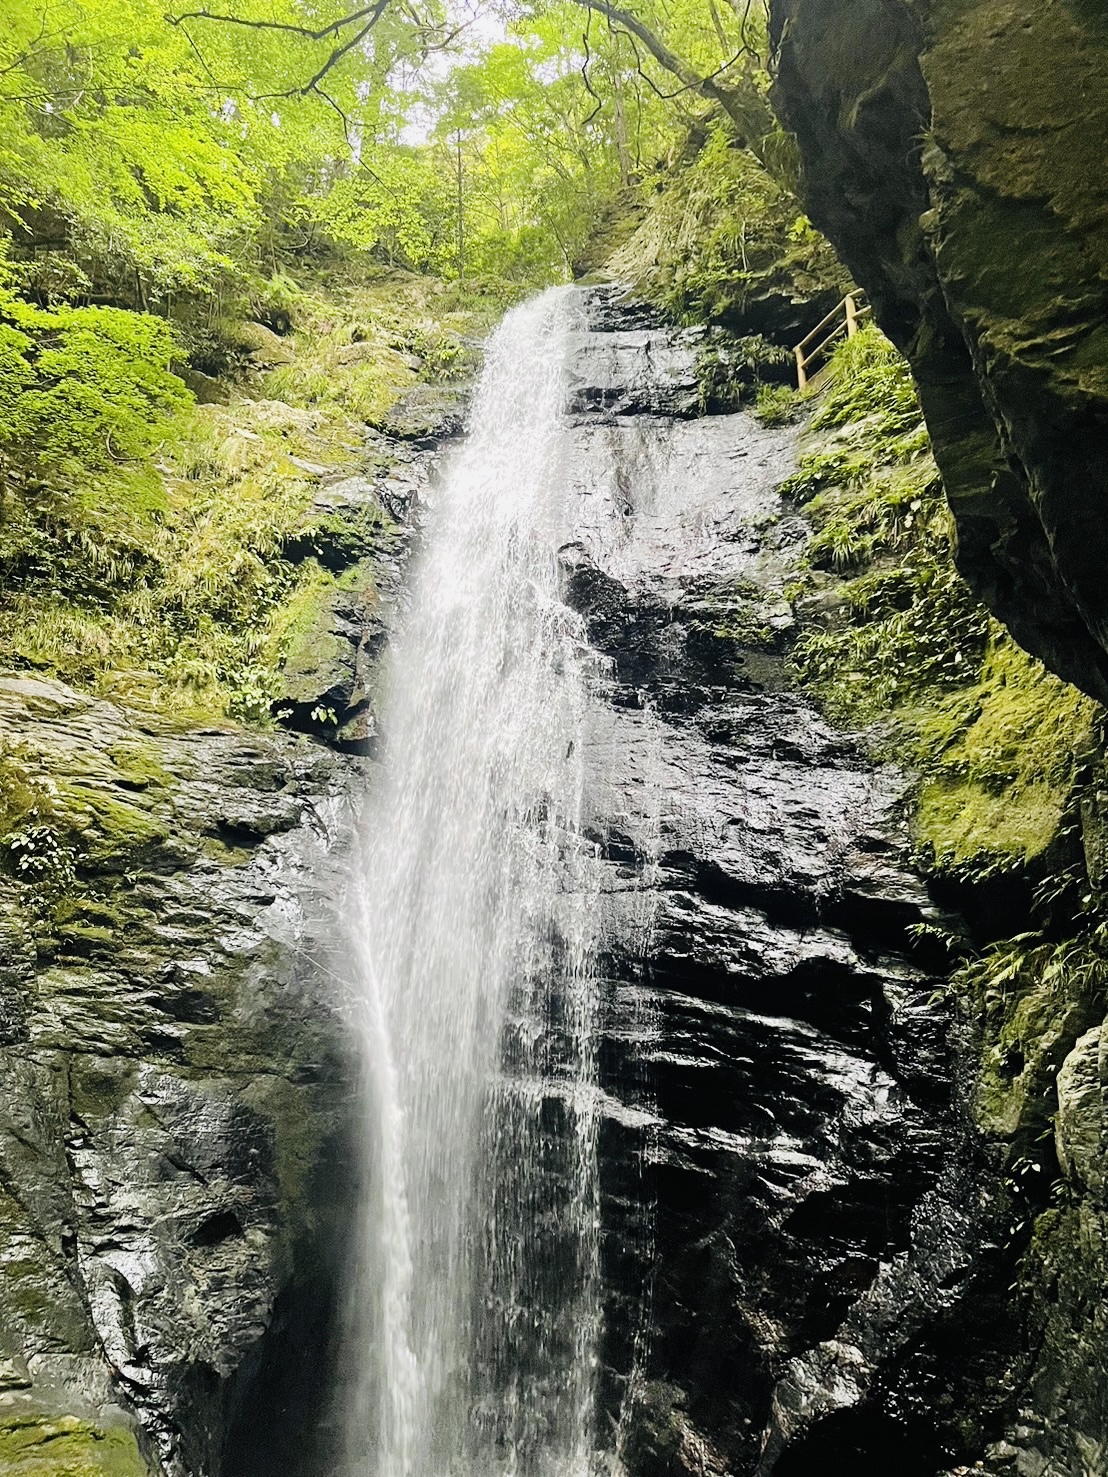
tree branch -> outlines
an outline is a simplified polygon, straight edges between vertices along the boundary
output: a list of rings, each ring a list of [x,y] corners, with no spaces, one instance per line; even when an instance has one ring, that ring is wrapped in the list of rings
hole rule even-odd
[[[252,101],[271,101],[319,93],[319,84],[346,55],[361,43],[381,18],[391,0],[376,0],[373,4],[365,6],[316,31],[290,23],[243,18],[204,10],[166,16],[167,23],[180,27],[210,78],[214,79],[206,61],[185,25],[187,21],[202,19],[238,25],[252,29],[290,33],[312,41],[322,40],[362,21],[366,22],[351,37],[335,46],[321,67],[306,83],[277,92],[253,97]]]
[[[335,48],[322,67],[301,90],[303,95],[312,92],[336,64],[365,38],[376,24],[389,4],[389,0],[377,0],[376,4],[370,8],[368,21],[354,36],[345,43]]]
[[[580,69],[583,83],[587,92],[593,100],[595,105],[592,111],[584,121],[583,126],[587,127],[599,114],[602,110],[603,104],[601,97],[596,93],[589,76],[589,67],[591,62],[590,37],[592,18],[592,9],[588,7],[585,30],[582,35],[582,40],[584,51],[584,58]]]
[[[751,85],[740,89],[723,85],[715,80],[749,50],[745,43],[737,55],[709,74],[703,76],[683,58],[671,50],[657,34],[631,11],[608,0],[574,0],[580,7],[599,12],[622,29],[629,38],[641,42],[656,63],[682,83],[675,93],[663,94],[639,66],[640,75],[659,96],[673,98],[684,92],[694,92],[720,106],[734,124],[743,143],[750,148],[767,168],[771,166],[765,156],[764,141],[776,130],[776,121],[764,98]]]
[[[379,2],[365,6],[317,30],[293,23],[246,18],[203,9],[183,13],[179,15],[167,14],[165,18],[169,24],[177,26],[189,20],[201,19],[236,25],[252,29],[279,31],[294,34],[313,41],[320,41],[343,30],[376,12],[372,25],[385,5]]]

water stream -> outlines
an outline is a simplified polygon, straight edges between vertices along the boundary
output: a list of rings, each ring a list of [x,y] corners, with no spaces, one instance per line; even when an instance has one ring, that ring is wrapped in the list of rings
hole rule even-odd
[[[358,1028],[364,1064],[367,1173],[351,1353],[356,1391],[348,1419],[347,1466],[350,1477],[584,1477],[596,1470],[595,1371],[599,1330],[597,1119],[594,1050],[597,859],[580,826],[589,691],[600,672],[579,618],[561,599],[557,551],[573,521],[573,480],[566,474],[568,358],[576,310],[573,292],[556,289],[511,312],[491,340],[466,442],[439,483],[404,628],[395,643],[383,721],[388,753],[368,805],[357,918]]]

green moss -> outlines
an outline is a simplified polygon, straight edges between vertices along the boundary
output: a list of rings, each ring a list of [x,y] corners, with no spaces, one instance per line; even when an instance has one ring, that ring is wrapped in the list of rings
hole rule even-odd
[[[835,622],[807,628],[793,653],[797,672],[836,718],[854,723],[884,723],[889,756],[912,763],[922,775],[913,833],[928,862],[944,871],[975,875],[1026,863],[1046,852],[1057,832],[1076,776],[1076,754],[1094,719],[1094,706],[1024,653],[975,601],[953,566],[950,517],[927,441],[908,368],[877,330],[868,327],[835,351],[832,384],[813,422],[815,437],[786,491],[804,500],[815,529],[807,557],[813,568],[855,576],[842,586],[846,613]]]
[[[741,321],[753,301],[778,295],[790,301],[846,289],[849,279],[829,246],[798,211],[794,195],[774,179],[735,138],[725,122],[693,125],[683,153],[664,176],[651,178],[644,217],[634,233],[611,255],[610,270],[677,314],[694,321]]]
[[[75,1052],[71,1057],[69,1082],[70,1098],[73,1112],[86,1124],[92,1125],[112,1117],[129,1097],[136,1083],[137,1072],[133,1062],[120,1058],[89,1057]]]
[[[41,775],[37,772],[33,756],[21,745],[8,742],[0,746],[0,835],[6,835],[28,816],[41,814],[45,817],[50,807],[50,796]]]
[[[771,649],[777,644],[777,637],[759,610],[739,609],[711,628],[711,633],[717,640],[731,642],[744,648]]]
[[[162,761],[161,751],[154,744],[141,741],[131,741],[114,745],[109,751],[109,755],[119,775],[119,782],[127,788],[142,791],[152,788],[159,789],[170,789],[176,782],[175,778]]]
[[[304,582],[296,565],[314,550],[333,569],[364,559],[390,524],[373,506],[319,518],[312,510],[319,468],[352,469],[362,466],[366,422],[386,419],[398,396],[422,379],[442,379],[462,365],[461,340],[489,317],[491,298],[477,293],[464,303],[433,280],[405,274],[351,269],[347,275],[293,285],[277,293],[295,319],[296,334],[285,343],[293,361],[261,381],[262,399],[238,399],[229,385],[225,404],[181,408],[183,396],[172,397],[155,439],[144,431],[125,463],[114,430],[110,454],[78,471],[54,462],[10,481],[0,521],[0,664],[46,671],[128,705],[156,708],[184,726],[227,717],[267,724],[276,694],[284,634],[298,619],[294,605]],[[153,751],[120,756],[117,764],[136,791],[170,788]]]
[[[333,570],[345,567],[364,559],[377,545],[382,535],[394,530],[396,525],[384,510],[375,504],[371,503],[313,519],[305,528],[302,537],[313,549],[317,557]]]
[[[796,391],[786,385],[762,383],[757,387],[753,412],[762,425],[770,427],[792,423],[797,419],[804,406],[804,398]]]
[[[953,782],[940,780],[923,785],[915,818],[915,835],[941,869],[956,872],[973,863],[979,869],[995,858],[1028,862],[1043,854],[1057,835],[1068,792],[1034,781],[1014,795],[1005,789],[993,794],[982,784],[972,781]]]
[[[749,335],[742,337],[729,336],[721,341],[711,340],[697,356],[700,407],[704,414],[725,413],[737,409],[768,388],[759,383],[763,374],[781,373],[792,360],[792,354],[759,335]]]
[[[1013,1141],[1017,1152],[1041,1158],[1043,1140],[1052,1122],[1058,1070],[1080,1035],[1103,1016],[1102,996],[1108,978],[1102,929],[1093,926],[1077,937],[1055,944],[1037,935],[1023,935],[994,947],[980,959],[964,967],[951,982],[956,993],[973,1001],[982,1036],[981,1069],[976,1091],[976,1113],[985,1131]]]
[[[56,904],[53,917],[59,926],[74,923],[84,926],[96,926],[111,929],[125,925],[126,915],[122,910],[99,899],[86,895],[65,897]]]
[[[950,871],[974,864],[978,870],[1013,860],[1025,862],[1043,854],[1057,834],[1075,782],[1079,751],[1085,744],[1096,715],[1096,705],[1053,676],[998,629],[990,643],[975,682],[951,693],[916,718],[916,741],[922,762],[939,775],[922,792],[916,823],[917,836],[936,863]]]
[[[244,1100],[271,1124],[278,1181],[286,1212],[281,1218],[283,1224],[293,1227],[301,1223],[310,1210],[306,1197],[309,1176],[318,1154],[321,1126],[307,1095],[284,1078],[266,1075],[251,1083],[243,1095]]]
[[[76,783],[59,782],[56,787],[54,804],[59,823],[77,838],[82,852],[91,864],[98,867],[118,866],[166,842],[171,834],[169,824],[136,805],[118,800],[102,790]]]
[[[64,1415],[55,1417],[28,1415],[0,1423],[0,1471],[7,1477],[149,1477],[150,1469],[142,1458],[133,1432],[118,1427],[103,1428],[73,1416]]]

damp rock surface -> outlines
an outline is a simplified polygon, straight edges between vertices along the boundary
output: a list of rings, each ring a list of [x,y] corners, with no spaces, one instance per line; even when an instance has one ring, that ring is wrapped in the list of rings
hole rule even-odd
[[[799,141],[805,206],[870,295],[879,322],[912,365],[957,528],[957,563],[971,585],[1020,642],[1059,674],[1102,701],[1108,696],[1104,449],[1107,425],[1105,317],[1108,250],[1102,163],[1108,141],[1108,36],[1103,7],[1077,0],[1045,5],[1026,0],[915,0],[773,0],[778,107]],[[1098,1033],[1103,1003],[1064,980],[1018,1007],[1026,1027],[1009,1059],[984,1058],[984,1078],[1001,1088],[983,1093],[982,1118],[1019,1160],[1029,1121],[1059,1166],[1049,1205],[1041,1202],[1019,1278],[1026,1325],[1018,1350],[994,1361],[993,1388],[1008,1386],[1008,1406],[983,1454],[987,1471],[1072,1477],[1105,1469],[1108,1453],[1104,1342],[1105,1216],[1102,1196],[1105,1094]],[[1084,813],[1088,872],[1094,891],[1100,887],[1100,819],[1091,800]]]
[[[606,1306],[600,1395],[631,1477],[808,1473],[847,1462],[856,1473],[937,1473],[975,1452],[996,1401],[997,1351],[1010,1336],[1004,1193],[960,1105],[958,1059],[933,960],[917,946],[913,927],[945,919],[910,864],[902,808],[906,777],[869,760],[855,737],[831,728],[790,685],[788,651],[794,619],[787,595],[808,530],[776,490],[793,469],[795,430],[762,428],[747,413],[694,414],[695,356],[687,343],[611,288],[582,291],[564,469],[575,513],[557,548],[563,589],[600,657],[587,720],[583,822],[602,859],[599,1062],[602,1235]],[[341,1011],[346,977],[338,919],[355,798],[372,778],[369,719],[390,623],[404,605],[406,543],[391,525],[417,529],[427,470],[414,455],[381,477],[320,485],[321,557],[355,573],[286,668],[288,706],[342,707],[343,725],[311,720],[312,733],[184,730],[25,672],[0,676],[0,716],[15,777],[52,797],[56,841],[32,856],[55,888],[48,901],[9,874],[0,889],[0,1436],[33,1454],[57,1424],[92,1477],[315,1477],[333,1462],[336,1319],[362,1159],[353,1133],[355,1073]],[[1065,1139],[1075,1174],[1089,1174],[1099,1047],[1085,1039],[1066,1080]],[[343,674],[309,653],[315,636],[341,644]],[[349,558],[370,508],[374,544]]]
[[[828,725],[790,684],[787,654],[794,617],[786,595],[809,532],[777,488],[793,469],[795,429],[765,429],[744,411],[691,420],[660,417],[647,394],[637,415],[607,381],[608,418],[582,423],[570,471],[588,491],[574,542],[562,551],[566,595],[611,663],[606,705],[593,716],[586,818],[610,866],[604,901],[606,972],[599,1057],[606,1110],[601,1147],[609,1305],[604,1394],[627,1427],[624,1456],[636,1477],[707,1471],[760,1474],[830,1470],[937,1473],[971,1449],[953,1411],[962,1403],[988,1409],[973,1362],[1012,1334],[996,1303],[1003,1266],[986,1229],[1003,1219],[984,1148],[967,1121],[956,1085],[958,1057],[940,987],[942,965],[916,945],[918,926],[952,926],[911,864],[904,810],[907,777],[868,758],[859,740]],[[622,361],[640,381],[660,358],[645,338],[636,365],[604,348],[619,319],[609,299],[581,337],[580,378]],[[950,1324],[966,1323],[964,1349],[950,1350]]]
[[[44,678],[0,677],[0,721],[11,750],[33,756],[44,788],[63,789],[77,875],[46,906],[9,882],[3,889],[7,1040],[0,1052],[0,1452],[20,1451],[14,1471],[123,1475],[141,1471],[135,1434],[153,1471],[218,1472],[246,1373],[287,1307],[325,1297],[342,1234],[341,1193],[326,1165],[345,1150],[345,1049],[323,955],[334,922],[327,858],[346,833],[353,762],[292,736],[253,737],[234,731],[178,732]]]

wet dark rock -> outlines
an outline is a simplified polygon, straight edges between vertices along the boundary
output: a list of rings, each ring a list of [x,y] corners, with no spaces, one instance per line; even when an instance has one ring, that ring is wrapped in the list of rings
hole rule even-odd
[[[42,777],[84,786],[71,824],[88,824],[76,879],[44,918],[16,882],[0,878],[3,913],[0,971],[4,1032],[0,1055],[0,1353],[18,1372],[0,1389],[0,1422],[62,1417],[112,1429],[128,1421],[167,1474],[219,1472],[232,1409],[242,1401],[245,1421],[266,1424],[269,1394],[250,1383],[251,1361],[263,1342],[276,1358],[275,1308],[305,1296],[328,1316],[347,1212],[345,1178],[329,1174],[327,1162],[345,1149],[349,1075],[331,978],[324,964],[335,921],[328,893],[328,856],[346,835],[352,762],[288,734],[262,738],[234,732],[163,732],[121,708],[81,696],[50,680],[13,677],[0,684],[0,715],[8,742],[40,759]],[[147,782],[137,790],[140,757]]]
[[[584,813],[605,867],[600,1021],[602,1239],[607,1305],[602,1381],[605,1414],[622,1421],[630,1477],[926,1470],[981,1452],[1010,1391],[995,1372],[1016,1362],[1010,1295],[1018,1207],[963,1112],[941,981],[912,930],[922,922],[950,923],[910,865],[901,803],[906,779],[824,722],[788,682],[789,588],[808,529],[775,490],[793,468],[795,431],[763,428],[745,414],[692,415],[691,347],[604,288],[583,303],[578,383],[603,390],[601,413],[580,409],[565,470],[589,491],[561,557],[566,592],[598,652]],[[397,607],[429,465],[415,440],[371,440],[365,475],[321,486],[299,558],[317,558],[334,583],[285,667],[287,719],[320,732],[180,731],[34,676],[0,677],[0,722],[14,746],[65,787],[57,823],[73,875],[44,913],[11,875],[0,888],[0,1420],[58,1416],[139,1435],[160,1477],[315,1477],[333,1467],[332,1353],[359,1157],[351,1137],[353,1071],[341,1022],[341,862],[367,760],[341,751],[370,743],[377,667]],[[1068,1071],[1062,1131],[1067,1172],[1092,1185],[1101,1124],[1099,1045],[1087,1038]],[[1077,1245],[1088,1223],[1069,1219],[1058,1244]]]
[[[741,338],[726,330],[701,326],[679,328],[666,321],[658,309],[634,300],[623,286],[590,288],[581,308],[583,330],[572,350],[570,409],[587,423],[624,416],[655,415],[683,419],[735,409],[752,397],[758,382],[788,379],[793,361],[791,352],[749,330]]]
[[[255,734],[234,727],[184,730],[31,674],[0,674],[0,726],[22,782],[42,789],[48,822],[32,864],[51,886],[23,886],[10,865],[0,873],[0,1468],[5,1466],[9,1426],[24,1443],[63,1434],[78,1448],[117,1443],[119,1477],[150,1471],[161,1477],[314,1477],[332,1464],[330,1412],[340,1279],[359,1170],[350,1144],[354,1083],[342,1010],[341,865],[374,736],[377,676],[437,449],[459,428],[463,392],[426,386],[398,407],[389,433],[368,432],[362,471],[329,481],[321,468],[311,516],[282,558],[317,566],[301,620],[289,638],[276,712],[286,731]]]
[[[309,733],[329,733],[344,743],[356,742],[365,752],[377,728],[372,710],[377,666],[387,638],[387,627],[378,609],[379,597],[375,582],[376,564],[370,559],[354,565],[348,578],[316,607],[311,624],[292,640],[282,670],[282,693],[273,706],[285,726]]]
[[[857,1472],[936,1471],[968,1450],[956,1402],[989,1411],[972,1360],[999,1357],[1012,1326],[995,1304],[1012,1262],[986,1253],[987,1230],[1005,1217],[992,1168],[955,1091],[956,1057],[934,963],[915,942],[918,924],[954,926],[911,866],[903,810],[906,777],[867,758],[855,739],[832,728],[788,685],[787,650],[793,615],[785,597],[808,531],[775,490],[791,470],[796,432],[765,429],[741,412],[686,421],[613,411],[606,425],[580,431],[574,467],[600,500],[561,555],[567,597],[610,662],[607,716],[594,718],[586,813],[612,873],[603,901],[607,972],[599,1064],[609,1110],[602,1132],[605,1252],[610,1292],[605,1388],[612,1411],[630,1398],[625,1456],[634,1477],[672,1477],[686,1471],[810,1473],[848,1459]],[[629,363],[630,338],[615,353],[584,343],[586,370]],[[966,1348],[949,1354],[949,1323],[965,1318]],[[648,380],[658,355],[645,337],[636,374]],[[988,1308],[988,1331],[974,1330],[970,1308]],[[620,337],[610,302],[596,321]],[[609,383],[608,409],[631,402]]]
[[[322,486],[313,502],[313,516],[298,537],[284,548],[285,557],[295,563],[314,558],[335,580],[318,596],[289,637],[282,667],[282,689],[272,705],[274,716],[291,730],[315,735],[348,753],[371,753],[377,732],[375,709],[378,671],[401,592],[420,505],[440,448],[458,430],[457,393],[437,394],[423,409],[435,433],[406,442],[394,436],[378,438],[374,451],[382,464],[380,472],[350,475]]]
[[[695,416],[700,409],[700,380],[691,330],[683,340],[666,328],[620,329],[606,334],[584,334],[573,357],[570,410],[586,417],[652,414],[683,418]]]

